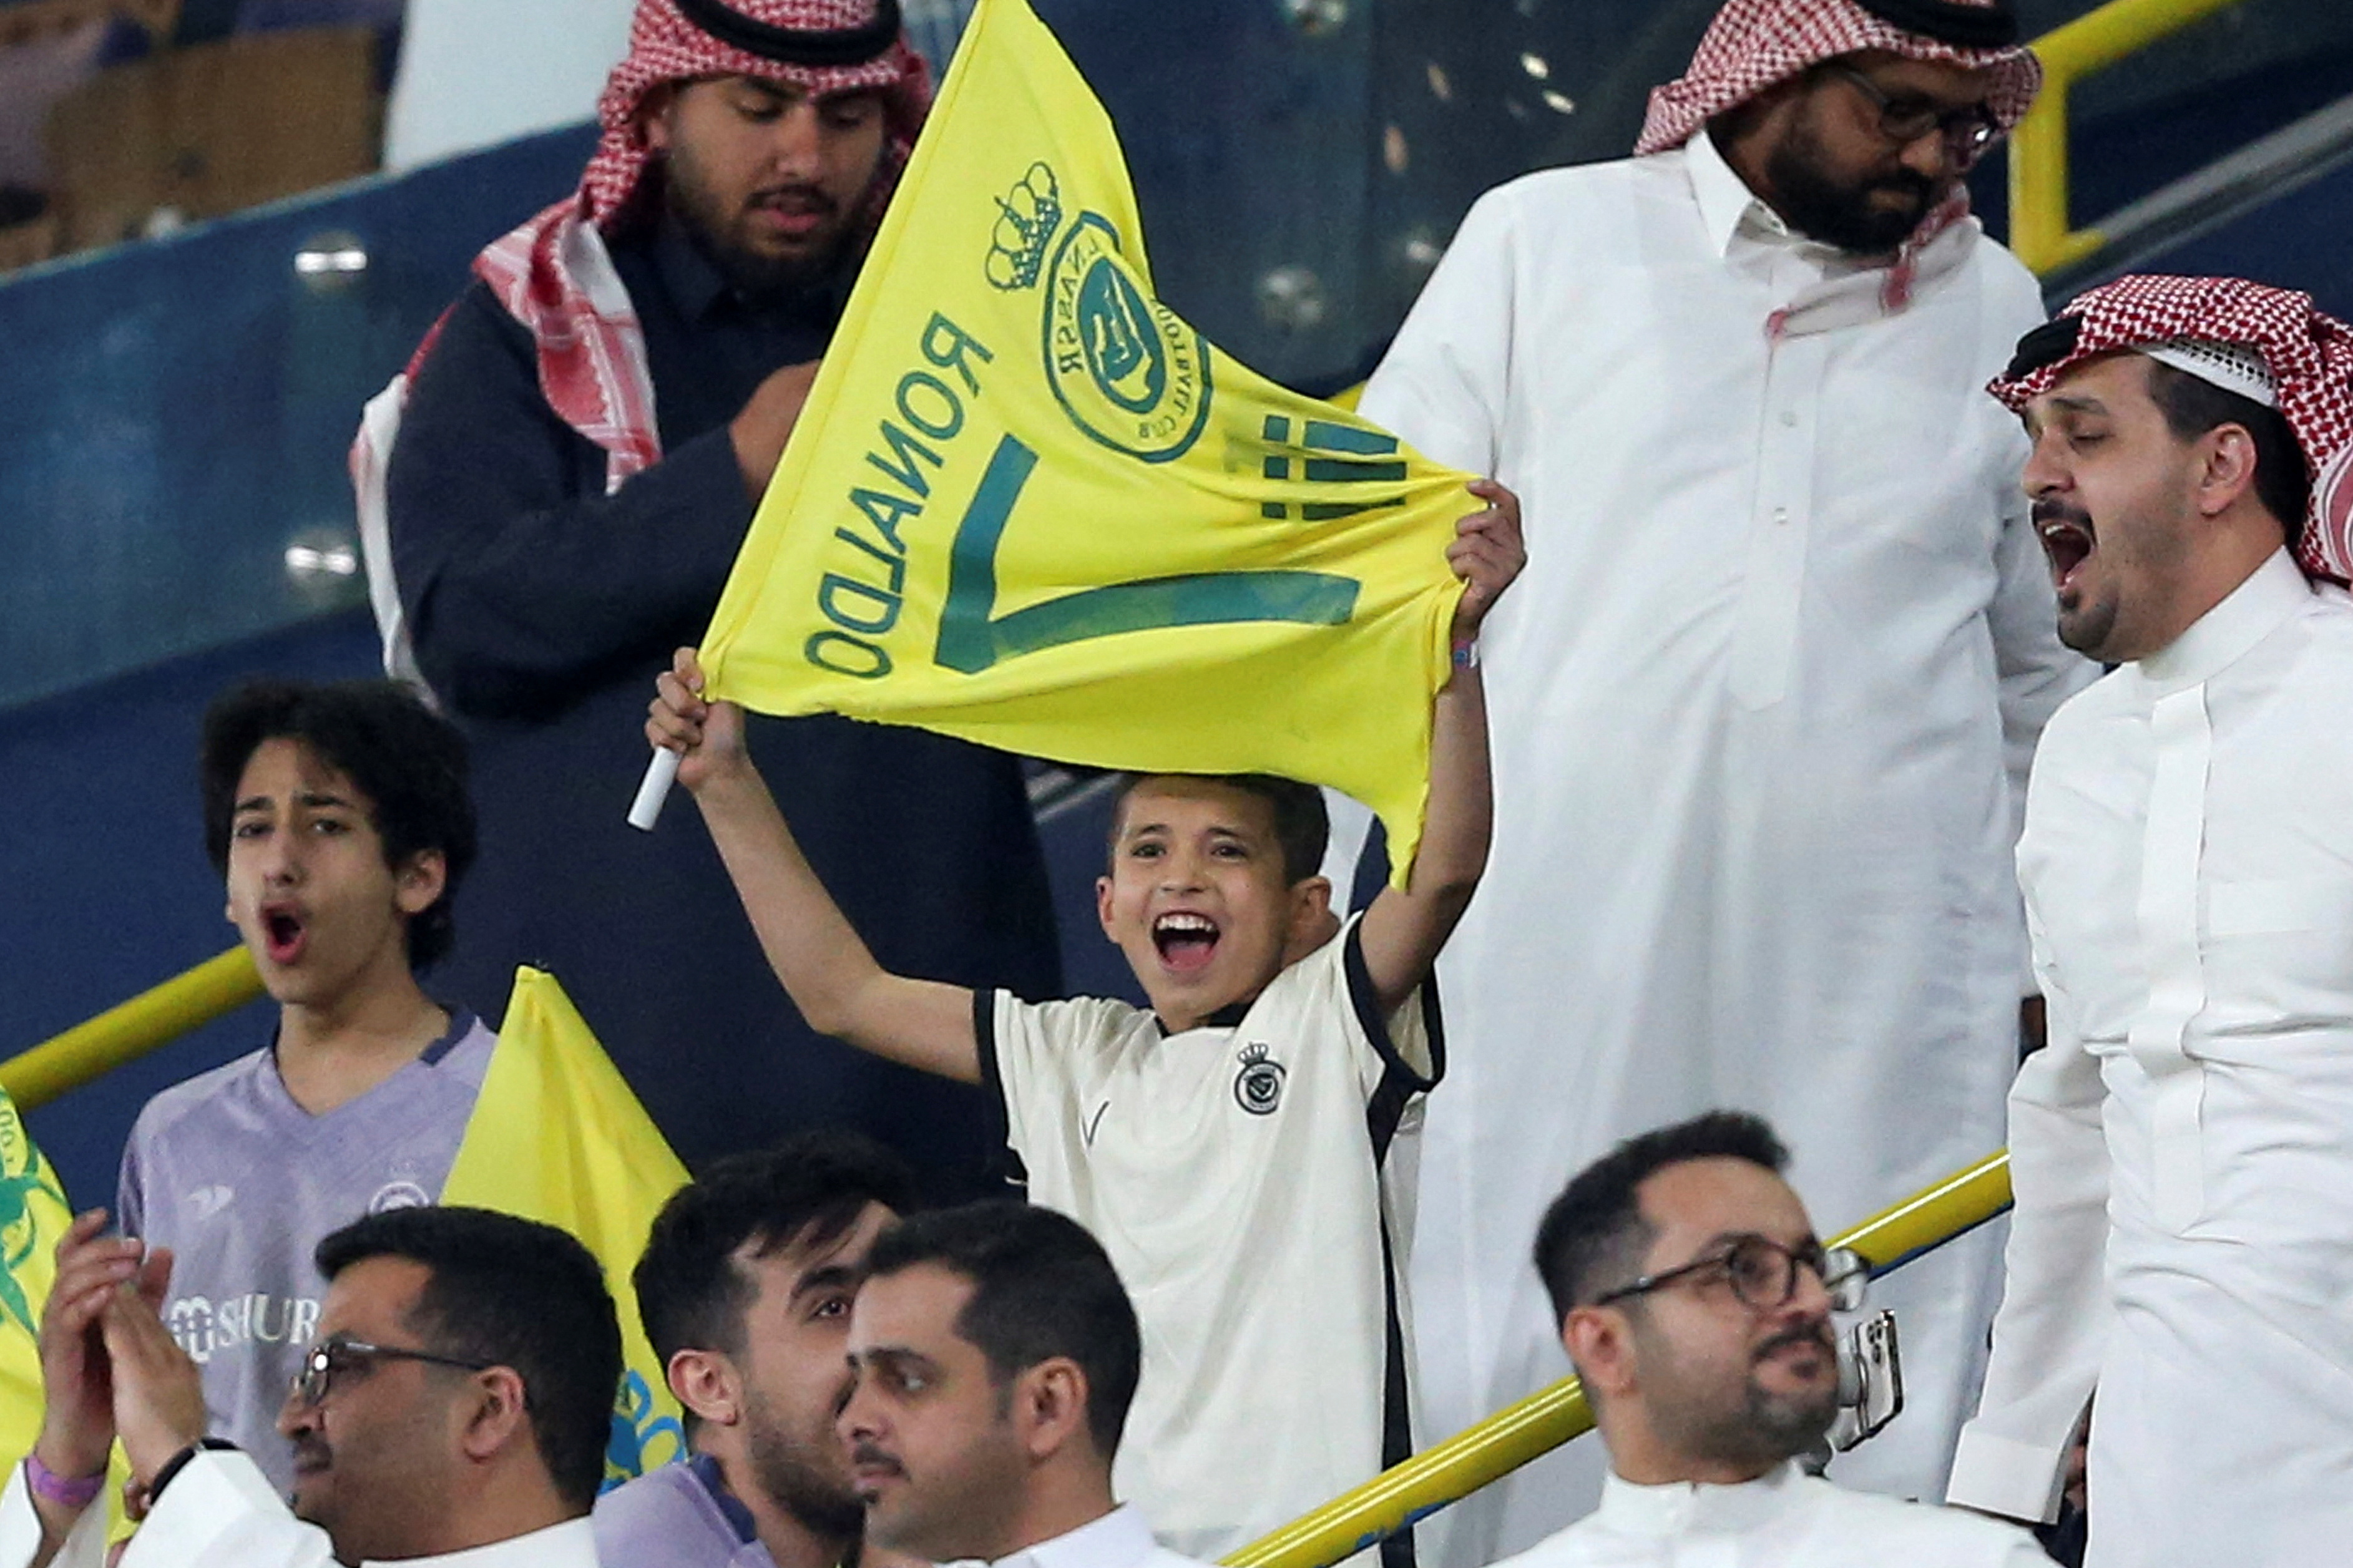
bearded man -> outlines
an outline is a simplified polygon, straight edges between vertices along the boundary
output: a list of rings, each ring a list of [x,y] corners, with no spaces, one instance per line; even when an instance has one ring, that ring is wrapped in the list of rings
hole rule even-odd
[[[2035,763],[2019,864],[2052,1028],[2010,1097],[2016,1209],[1982,1409],[1965,1433],[1950,1485],[1951,1500],[2031,1520],[2054,1517],[2088,1403],[2087,1568],[2170,1563],[2316,1568],[2346,1561],[2353,1507],[2353,604],[2340,585],[2353,575],[2353,331],[2298,293],[2232,279],[2127,277],[2084,295],[2025,341],[1992,392],[2022,417],[2034,447],[2023,471],[2057,584],[2060,636],[2117,668],[2054,717]]]
[[[493,244],[407,374],[371,405],[353,456],[372,584],[391,669],[424,679],[472,740],[482,847],[448,984],[465,995],[502,996],[519,961],[554,968],[672,1141],[690,1160],[769,1142],[799,1122],[852,1119],[922,1154],[951,1187],[976,1180],[987,1154],[978,1099],[813,1037],[776,989],[708,840],[688,821],[649,837],[625,826],[621,811],[643,763],[642,696],[675,647],[701,639],[930,101],[928,71],[903,37],[896,0],[640,0],[629,44],[597,107],[604,135],[576,192]],[[1060,971],[1042,864],[1016,763],[944,737],[826,717],[755,721],[751,738],[827,885],[891,963],[946,980],[1050,994]]]
[[[2026,763],[2047,714],[2095,671],[2054,638],[2051,591],[2014,474],[2024,446],[1977,390],[2042,312],[2034,279],[1968,216],[1961,175],[2027,111],[2041,78],[2004,0],[1730,0],[1683,78],[1658,89],[1631,160],[1534,174],[1488,194],[1472,209],[1365,395],[1363,409],[1437,460],[1495,476],[1524,498],[1530,566],[1482,640],[1495,721],[1495,841],[1489,876],[1439,963],[1457,1081],[1428,1114],[1412,1275],[1425,1437],[1456,1429],[1566,1372],[1518,1248],[1560,1181],[1622,1137],[1721,1104],[1766,1114],[1800,1151],[1791,1182],[1830,1225],[1847,1226],[1999,1146],[2028,979],[2012,856]],[[1832,1471],[1850,1485],[1935,1496],[1977,1371],[1996,1281],[1989,1238],[1929,1260],[1888,1282],[1905,1344],[1905,1415]],[[1573,1449],[1463,1503],[1443,1561],[1468,1565],[1524,1546],[1591,1504],[1600,1466]]]

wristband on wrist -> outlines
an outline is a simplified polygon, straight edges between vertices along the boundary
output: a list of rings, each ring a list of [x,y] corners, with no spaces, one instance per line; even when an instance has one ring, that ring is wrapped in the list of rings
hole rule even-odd
[[[150,1509],[160,1500],[166,1488],[198,1454],[207,1451],[235,1451],[238,1445],[223,1438],[207,1436],[199,1439],[179,1451],[160,1468],[147,1489],[147,1500]]]
[[[1479,647],[1476,637],[1453,642],[1451,649],[1451,663],[1454,668],[1474,669],[1479,668],[1481,663]]]
[[[87,1506],[98,1497],[105,1483],[105,1469],[86,1477],[62,1477],[50,1470],[41,1460],[37,1452],[27,1454],[25,1462],[25,1472],[28,1487],[37,1496],[68,1508],[79,1509]]]

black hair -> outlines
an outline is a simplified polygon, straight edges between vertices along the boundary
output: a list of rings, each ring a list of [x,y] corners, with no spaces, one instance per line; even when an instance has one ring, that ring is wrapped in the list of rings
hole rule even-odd
[[[1787,1166],[1789,1153],[1765,1121],[1749,1113],[1717,1110],[1629,1139],[1575,1175],[1547,1208],[1536,1234],[1533,1258],[1558,1321],[1593,1296],[1631,1280],[1656,1233],[1639,1209],[1638,1187],[1664,1167],[1701,1159],[1725,1157],[1746,1161],[1778,1175]]]
[[[312,683],[259,679],[233,689],[216,700],[205,715],[200,756],[202,807],[207,851],[216,870],[226,875],[237,785],[255,752],[271,739],[297,741],[352,781],[368,800],[387,867],[397,869],[421,850],[439,851],[447,868],[441,897],[405,924],[406,952],[411,969],[423,969],[447,953],[454,940],[453,906],[456,891],[477,851],[476,818],[468,788],[468,753],[462,735],[405,685],[388,680]]]
[[[1276,838],[1282,853],[1286,884],[1293,885],[1318,874],[1329,841],[1329,816],[1322,791],[1314,785],[1274,775],[1259,773],[1208,774],[1132,773],[1122,779],[1114,804],[1108,848],[1115,856],[1128,798],[1139,786],[1163,779],[1195,779],[1229,787],[1269,803]]]
[[[698,1179],[672,1194],[657,1215],[631,1278],[648,1341],[664,1364],[681,1349],[709,1349],[737,1356],[744,1348],[744,1313],[755,1297],[754,1282],[733,1259],[737,1249],[754,1242],[761,1257],[791,1247],[822,1247],[849,1230],[869,1203],[903,1214],[913,1206],[913,1177],[901,1156],[869,1137],[845,1131],[797,1134],[768,1150],[737,1154],[714,1162]]]
[[[1028,1368],[1059,1356],[1076,1363],[1087,1381],[1087,1426],[1096,1449],[1107,1464],[1114,1456],[1140,1374],[1141,1337],[1133,1306],[1106,1252],[1084,1226],[1051,1209],[994,1200],[917,1215],[889,1228],[877,1241],[867,1265],[870,1278],[895,1275],[917,1265],[933,1264],[971,1280],[975,1288],[954,1326],[958,1334],[981,1351],[1000,1390]]]
[[[2258,500],[2280,525],[2286,542],[2292,545],[2300,538],[2310,491],[2310,478],[2305,456],[2287,420],[2277,410],[2152,358],[2148,362],[2147,390],[2176,441],[2189,442],[2227,423],[2247,428],[2255,448],[2254,489]]]
[[[437,1353],[511,1368],[521,1377],[536,1446],[558,1496],[586,1512],[600,1488],[623,1363],[617,1317],[598,1261],[576,1238],[553,1226],[483,1209],[430,1205],[373,1214],[324,1237],[314,1250],[316,1268],[330,1281],[356,1264],[382,1256],[412,1261],[428,1269],[428,1277],[405,1322]]]

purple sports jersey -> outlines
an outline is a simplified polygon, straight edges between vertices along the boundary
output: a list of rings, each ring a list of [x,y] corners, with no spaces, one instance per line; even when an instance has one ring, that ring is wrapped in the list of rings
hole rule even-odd
[[[661,1466],[600,1496],[591,1515],[599,1560],[614,1568],[775,1568],[773,1558],[758,1539],[748,1510],[727,1491],[715,1460],[701,1455],[686,1463]]]
[[[202,1371],[210,1431],[243,1446],[281,1493],[292,1486],[291,1457],[275,1422],[302,1351],[313,1337],[324,1286],[311,1256],[321,1238],[366,1214],[433,1203],[441,1193],[487,1069],[496,1037],[469,1013],[454,1010],[448,1033],[375,1088],[323,1115],[312,1116],[293,1100],[279,1074],[273,1046],[166,1089],[143,1107],[123,1154],[116,1214],[125,1233],[173,1249],[175,1258],[164,1320]]]

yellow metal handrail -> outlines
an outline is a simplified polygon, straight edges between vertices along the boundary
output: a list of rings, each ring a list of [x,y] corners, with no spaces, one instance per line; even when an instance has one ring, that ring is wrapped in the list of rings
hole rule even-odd
[[[2046,76],[2038,100],[2014,132],[2010,153],[2010,248],[2035,273],[2048,273],[2098,250],[2106,237],[2097,227],[2073,228],[2068,209],[2069,149],[2067,114],[2069,91],[2076,80],[2234,4],[2239,0],[2114,0],[2037,39],[2032,46]]]
[[[204,963],[1,1064],[0,1084],[19,1109],[30,1110],[259,997],[264,988],[248,952],[240,945]]]
[[[1325,1568],[1439,1510],[1590,1429],[1594,1421],[1577,1380],[1573,1375],[1527,1396],[1223,1560],[1235,1568]],[[1852,1247],[1880,1272],[1962,1234],[2000,1213],[2011,1202],[2007,1152],[2002,1151],[1866,1220],[1830,1243]]]

